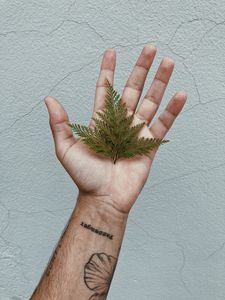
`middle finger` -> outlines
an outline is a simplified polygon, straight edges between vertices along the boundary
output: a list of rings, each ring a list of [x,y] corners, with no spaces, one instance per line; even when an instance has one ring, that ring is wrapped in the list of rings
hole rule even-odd
[[[155,56],[156,52],[156,48],[154,45],[148,44],[143,48],[141,53],[127,81],[124,89],[122,94],[122,98],[125,103],[126,103],[126,107],[133,113],[134,113],[141,95],[148,72],[151,66]]]

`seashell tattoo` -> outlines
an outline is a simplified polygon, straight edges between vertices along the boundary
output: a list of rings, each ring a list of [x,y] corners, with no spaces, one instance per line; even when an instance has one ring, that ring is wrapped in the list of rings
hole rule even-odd
[[[89,299],[90,300],[104,300],[108,292],[112,279],[114,271],[116,266],[117,258],[114,257],[110,255],[108,255],[104,253],[95,253],[90,257],[89,261],[85,264],[84,271],[84,280],[87,287],[91,290],[95,292]]]

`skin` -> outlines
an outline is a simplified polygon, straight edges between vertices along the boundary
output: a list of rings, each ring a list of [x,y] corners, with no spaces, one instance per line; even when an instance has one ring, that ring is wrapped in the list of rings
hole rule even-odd
[[[119,253],[129,212],[141,191],[148,177],[157,149],[152,151],[146,156],[138,156],[128,159],[118,159],[115,165],[111,160],[93,152],[78,138],[74,136],[71,129],[67,124],[69,120],[67,112],[57,100],[49,96],[44,99],[51,119],[50,124],[55,144],[56,156],[75,183],[79,190],[77,201],[66,230],[58,245],[58,250],[51,265],[50,275],[46,276],[46,270],[32,298],[33,299],[58,299],[106,299],[107,293],[100,298],[91,298],[93,292],[85,283],[83,276],[85,265],[93,253],[102,252],[117,258]],[[164,138],[186,102],[187,96],[184,91],[176,92],[163,111],[153,123],[152,120],[157,111],[174,68],[174,61],[168,57],[164,57],[161,62],[146,95],[142,96],[142,92],[146,78],[154,59],[157,50],[154,45],[147,44],[142,50],[125,85],[122,94],[122,98],[126,105],[130,114],[134,114],[134,125],[144,121],[146,124],[139,135],[146,137]],[[92,116],[96,118],[96,111],[102,111],[106,92],[104,78],[108,79],[113,86],[116,63],[116,50],[108,48],[104,53],[97,82]],[[80,226],[81,221],[89,223],[114,235],[113,241],[98,235]],[[89,126],[94,127],[94,121],[90,120]],[[141,102],[138,109],[136,108],[140,100]]]

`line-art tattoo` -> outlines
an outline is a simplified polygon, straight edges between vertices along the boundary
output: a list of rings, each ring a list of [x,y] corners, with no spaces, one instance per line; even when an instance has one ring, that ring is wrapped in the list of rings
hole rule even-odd
[[[83,222],[81,222],[80,225],[89,230],[90,230],[95,233],[106,237],[112,240],[113,239],[113,235],[103,231],[99,229],[94,228],[91,224],[87,224]]]
[[[95,253],[90,257],[89,261],[85,264],[84,271],[84,281],[87,287],[95,293],[88,299],[91,300],[104,300],[107,295],[112,279],[115,269],[117,261],[117,258],[114,257],[110,255],[108,255],[104,253]]]

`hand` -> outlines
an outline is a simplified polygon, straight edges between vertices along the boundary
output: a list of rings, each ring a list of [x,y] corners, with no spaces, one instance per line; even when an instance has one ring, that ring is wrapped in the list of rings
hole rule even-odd
[[[79,189],[80,193],[91,195],[96,199],[103,196],[105,201],[117,210],[127,214],[140,193],[148,177],[152,162],[156,153],[156,150],[151,151],[148,156],[137,156],[127,159],[119,159],[114,165],[112,160],[94,152],[85,144],[81,140],[74,136],[72,130],[67,124],[69,122],[68,115],[60,103],[53,98],[48,96],[45,100],[50,116],[50,124],[55,144],[56,155]],[[134,123],[133,125],[144,121],[146,124],[142,130],[140,136],[160,138],[164,138],[176,118],[184,106],[187,96],[185,92],[177,92],[172,98],[165,109],[154,123],[150,124],[159,106],[173,70],[174,68],[174,62],[171,58],[165,57],[161,62],[153,81],[137,111],[136,108],[142,92],[147,75],[156,54],[156,48],[152,45],[146,45],[143,49],[127,81],[122,94],[122,99],[126,104],[129,113],[134,114]],[[114,49],[107,49],[104,53],[101,65],[100,73],[97,81],[94,105],[92,116],[96,117],[96,111],[102,110],[104,103],[106,89],[104,85],[105,76],[113,86],[116,58],[116,53]],[[89,126],[94,127],[94,121],[91,120]]]

